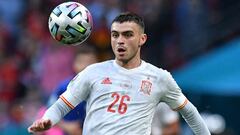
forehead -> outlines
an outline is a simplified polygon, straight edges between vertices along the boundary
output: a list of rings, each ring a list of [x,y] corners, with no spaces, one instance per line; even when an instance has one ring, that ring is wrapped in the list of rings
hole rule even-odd
[[[111,31],[123,32],[126,31],[131,31],[136,32],[134,31],[139,31],[140,26],[134,22],[125,22],[121,23],[117,22],[114,22],[111,27]]]

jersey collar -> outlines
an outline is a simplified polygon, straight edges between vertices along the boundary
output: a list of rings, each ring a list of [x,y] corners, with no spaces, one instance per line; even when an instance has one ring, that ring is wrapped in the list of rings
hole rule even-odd
[[[114,67],[115,67],[119,70],[126,72],[136,72],[142,70],[146,67],[146,62],[143,60],[141,60],[141,65],[135,68],[131,69],[127,69],[117,64],[116,60],[113,60],[113,63]]]

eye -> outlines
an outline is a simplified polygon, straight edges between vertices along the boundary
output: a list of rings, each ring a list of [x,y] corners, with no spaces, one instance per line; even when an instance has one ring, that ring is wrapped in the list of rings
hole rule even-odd
[[[133,33],[131,32],[126,32],[122,34],[127,38],[129,38],[133,36]]]
[[[130,37],[134,34],[131,33],[128,33],[124,36],[129,37]]]
[[[119,35],[117,33],[113,33],[110,35],[114,38],[117,38]]]

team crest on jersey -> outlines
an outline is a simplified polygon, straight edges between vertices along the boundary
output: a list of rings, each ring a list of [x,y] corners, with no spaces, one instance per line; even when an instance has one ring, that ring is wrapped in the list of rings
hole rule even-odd
[[[145,94],[150,95],[152,86],[152,83],[148,80],[142,80],[140,92],[143,92]]]

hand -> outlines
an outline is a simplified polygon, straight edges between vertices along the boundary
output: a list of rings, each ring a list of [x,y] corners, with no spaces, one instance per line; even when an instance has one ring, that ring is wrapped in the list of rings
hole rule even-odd
[[[48,119],[46,120],[42,119],[38,119],[40,120],[36,120],[30,127],[29,125],[28,132],[30,133],[34,133],[44,131],[49,129],[50,127],[51,129],[52,124],[50,120]]]

